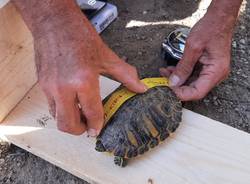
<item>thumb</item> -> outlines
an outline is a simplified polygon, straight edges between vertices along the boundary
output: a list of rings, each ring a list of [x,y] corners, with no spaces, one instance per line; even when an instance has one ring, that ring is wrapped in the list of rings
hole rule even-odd
[[[114,77],[115,79],[119,81],[130,90],[137,93],[143,93],[147,91],[147,87],[141,82],[138,76],[136,68],[130,65],[123,61],[123,60],[120,59],[116,62],[112,64],[114,66],[110,67],[110,68],[107,73]]]
[[[170,82],[170,87],[179,86],[181,86],[188,78],[192,73],[193,69],[195,65],[199,59],[202,53],[202,49],[201,49],[200,45],[194,42],[187,41],[186,44],[184,52],[183,57],[179,62],[176,67],[176,68],[169,78]]]

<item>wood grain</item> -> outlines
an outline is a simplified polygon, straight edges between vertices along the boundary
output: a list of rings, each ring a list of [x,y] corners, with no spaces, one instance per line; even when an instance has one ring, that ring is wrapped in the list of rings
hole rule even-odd
[[[44,96],[37,85],[14,110],[0,126],[0,134],[4,135],[8,140],[21,147],[46,160],[87,181],[91,183],[100,184],[148,184],[148,180],[151,178],[154,184],[213,184],[217,183],[222,184],[249,184],[250,178],[250,135],[248,134],[187,110],[184,110],[183,119],[181,126],[173,136],[158,147],[144,155],[134,160],[130,161],[127,167],[123,168],[119,168],[113,164],[113,157],[105,154],[96,152],[94,149],[95,140],[84,135],[80,136],[73,136],[57,131],[54,120],[49,116],[46,101]],[[104,97],[119,84],[102,79],[102,97]],[[42,124],[39,120],[46,120]]]
[[[0,80],[0,122],[15,106],[24,96],[31,87],[36,83],[36,79],[34,62],[34,56],[32,35],[28,30],[25,24],[19,14],[11,3],[8,3],[7,5],[0,9]]]

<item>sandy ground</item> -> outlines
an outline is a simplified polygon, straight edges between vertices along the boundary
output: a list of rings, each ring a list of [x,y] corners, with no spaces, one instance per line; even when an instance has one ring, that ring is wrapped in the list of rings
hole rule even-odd
[[[112,0],[113,3],[118,5],[119,11],[119,18],[101,35],[110,46],[117,53],[121,56],[126,56],[129,63],[137,67],[141,77],[158,75],[158,68],[166,65],[160,58],[160,45],[166,34],[175,28],[180,27],[181,24],[190,26],[200,18],[205,12],[208,0],[197,1],[189,0],[167,0],[152,0],[148,1],[136,0]],[[250,69],[248,60],[250,55],[250,0],[246,0],[243,4],[239,21],[236,29],[232,46],[232,72],[228,79],[209,93],[205,99],[195,102],[185,103],[185,107],[199,113],[244,131],[250,132]],[[9,145],[4,142],[0,142],[0,184],[4,183],[19,184],[42,184],[46,183],[57,184],[71,184],[86,183],[55,166],[13,145]]]

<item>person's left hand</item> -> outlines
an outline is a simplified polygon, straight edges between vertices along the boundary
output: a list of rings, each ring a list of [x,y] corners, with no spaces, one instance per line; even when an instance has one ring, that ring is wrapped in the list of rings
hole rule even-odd
[[[217,85],[222,81],[227,78],[230,71],[231,43],[233,28],[231,20],[224,19],[225,17],[220,19],[218,15],[210,12],[209,14],[207,13],[192,29],[187,40],[183,57],[176,67],[161,68],[160,71],[161,75],[164,76],[169,77],[170,81],[170,85],[178,97],[183,101],[197,100],[203,98],[211,89]],[[201,71],[198,77],[189,84],[185,83],[192,73],[194,68],[197,63],[201,63],[202,67]]]

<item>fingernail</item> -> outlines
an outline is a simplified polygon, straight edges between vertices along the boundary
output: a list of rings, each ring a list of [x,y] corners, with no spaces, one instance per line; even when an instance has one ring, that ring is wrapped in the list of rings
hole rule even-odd
[[[96,137],[98,134],[96,130],[94,129],[88,129],[87,132],[90,137]]]
[[[148,88],[143,82],[139,81],[140,85],[140,91],[141,93],[145,93],[148,89]],[[139,84],[138,83],[138,85],[139,85]]]
[[[172,87],[177,86],[179,84],[180,80],[180,78],[176,75],[171,75],[169,79],[169,86]]]
[[[144,92],[146,92],[148,89],[148,87],[144,84],[143,83],[144,88]]]

